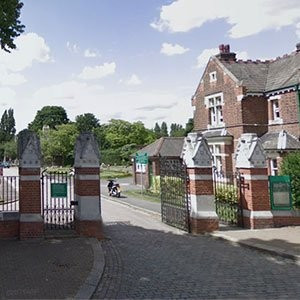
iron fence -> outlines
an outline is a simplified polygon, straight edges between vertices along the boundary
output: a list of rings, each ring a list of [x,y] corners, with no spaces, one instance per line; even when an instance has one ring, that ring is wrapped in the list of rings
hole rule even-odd
[[[44,224],[45,229],[74,229],[74,175],[73,171],[67,172],[50,172],[45,169],[42,173],[42,201]]]
[[[19,177],[17,176],[0,176],[0,211],[2,212],[19,211]]]
[[[242,210],[241,201],[241,187],[242,177],[239,172],[231,173],[225,173],[221,171],[213,170],[214,188],[215,202],[216,208],[216,212],[220,220],[226,223],[241,226],[243,226]]]

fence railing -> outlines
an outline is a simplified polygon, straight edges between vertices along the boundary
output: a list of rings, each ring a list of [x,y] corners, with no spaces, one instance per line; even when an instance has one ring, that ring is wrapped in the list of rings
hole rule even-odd
[[[0,212],[13,211],[19,211],[19,177],[17,176],[0,176]]]

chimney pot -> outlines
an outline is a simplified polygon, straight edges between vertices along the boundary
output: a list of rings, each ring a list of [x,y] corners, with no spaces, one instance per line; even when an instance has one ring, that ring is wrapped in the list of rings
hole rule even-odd
[[[224,53],[224,44],[220,44],[219,47],[219,49],[220,53]]]
[[[226,53],[230,53],[230,45],[228,44],[224,46],[224,52]]]

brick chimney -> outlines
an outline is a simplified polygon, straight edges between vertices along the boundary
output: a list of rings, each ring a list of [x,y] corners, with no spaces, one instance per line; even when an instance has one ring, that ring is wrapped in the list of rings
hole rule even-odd
[[[300,42],[296,44],[296,52],[299,53],[300,51]]]
[[[228,45],[221,44],[220,46],[219,44],[219,54],[216,55],[217,58],[223,61],[236,61],[236,53],[230,52],[230,45],[226,44]]]

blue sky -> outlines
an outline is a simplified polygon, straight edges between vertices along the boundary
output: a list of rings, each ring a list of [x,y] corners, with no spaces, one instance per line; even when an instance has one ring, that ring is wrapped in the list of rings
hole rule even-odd
[[[93,112],[103,123],[114,117],[134,121],[141,120],[150,129],[155,123],[165,121],[169,124],[173,122],[184,124],[193,114],[190,100],[198,84],[209,56],[216,53],[218,45],[222,43],[231,45],[231,50],[238,53],[238,57],[244,59],[264,59],[273,58],[294,51],[296,43],[300,41],[300,2],[296,0],[254,0],[250,1],[230,0],[165,0],[23,0],[24,4],[20,18],[26,27],[26,31],[16,41],[18,48],[9,55],[0,51],[0,109],[14,108],[18,131],[24,128],[33,120],[37,110],[46,105],[61,105],[65,107],[70,119],[74,120],[75,116],[87,112]]]

